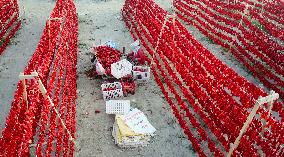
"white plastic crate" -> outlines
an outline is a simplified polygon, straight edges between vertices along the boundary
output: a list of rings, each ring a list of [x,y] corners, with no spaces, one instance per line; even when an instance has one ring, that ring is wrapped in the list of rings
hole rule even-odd
[[[113,82],[115,83],[110,83],[102,84],[101,86],[104,100],[106,100],[115,99],[119,97],[123,97],[123,93],[122,86],[120,82]],[[113,90],[106,91],[104,90],[108,88],[113,88]]]
[[[150,67],[144,66],[133,66],[133,70],[132,71],[133,77],[137,80],[149,80],[150,78]],[[145,72],[141,72],[141,71],[135,69],[141,69],[145,70]]]
[[[130,110],[130,100],[109,100],[107,101],[106,102],[106,113],[109,114],[127,114]]]

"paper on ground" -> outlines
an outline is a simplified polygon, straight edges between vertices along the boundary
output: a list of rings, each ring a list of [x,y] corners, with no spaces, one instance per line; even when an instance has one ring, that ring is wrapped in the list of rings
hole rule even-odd
[[[117,124],[119,129],[122,136],[137,136],[142,135],[137,133],[136,133],[129,128],[123,121],[120,116],[121,115],[116,115],[115,118]]]
[[[125,124],[132,130],[136,133],[139,134],[153,134],[156,130],[149,122],[147,118],[144,114],[144,113],[139,110],[135,108],[133,109],[131,109],[129,113],[125,115],[121,115],[121,117]]]

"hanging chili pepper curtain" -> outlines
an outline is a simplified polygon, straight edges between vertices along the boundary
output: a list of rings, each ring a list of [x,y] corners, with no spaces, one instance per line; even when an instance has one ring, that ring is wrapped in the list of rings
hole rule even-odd
[[[15,34],[20,27],[21,26],[21,22],[19,19],[19,7],[17,1],[18,0],[0,0],[0,55],[2,54],[8,45],[10,41],[10,40]]]
[[[22,82],[18,83],[17,89],[12,103],[10,112],[6,120],[6,124],[0,139],[0,156],[28,156],[31,148],[34,148],[37,156],[50,156],[54,153],[58,156],[73,156],[74,148],[74,140],[76,127],[75,119],[76,105],[76,70],[78,46],[78,21],[76,13],[76,9],[73,0],[58,0],[47,22],[37,48],[25,69],[24,74],[28,75],[35,71],[40,75],[34,79],[26,80],[28,99],[28,106],[23,97],[24,88]],[[47,90],[47,95],[52,99],[51,103],[47,98],[43,96],[39,89],[38,79],[40,79]],[[59,118],[63,120],[63,124],[59,122]],[[59,116],[55,111],[56,109],[59,113]]]
[[[212,1],[203,0],[199,1],[193,0],[174,0],[174,7],[176,8],[178,17],[188,23],[193,25],[205,35],[215,42],[228,50],[257,78],[267,87],[279,93],[282,98],[284,98],[284,53],[283,55],[284,46],[276,40],[284,42],[284,4],[280,0],[272,1],[266,1],[259,0],[254,2],[241,0],[237,2],[233,0],[225,1],[212,0]]]
[[[230,143],[234,142],[249,113],[248,109],[253,107],[258,97],[267,95],[264,91],[242,77],[235,72],[219,60],[193,37],[180,22],[167,15],[168,13],[157,5],[153,0],[126,0],[125,4],[122,11],[122,15],[125,23],[135,40],[139,39],[149,53],[148,63],[150,61],[153,74],[155,79],[162,91],[180,125],[191,142],[194,149],[201,156],[205,156],[209,153],[203,148],[207,148],[212,155],[219,156],[223,156],[230,150]],[[265,138],[260,134],[262,127],[260,119],[254,119],[249,128],[241,140],[239,147],[235,150],[233,155],[252,156],[258,156],[256,144],[267,155],[278,155],[284,151],[278,152],[283,141],[283,122],[267,116],[268,112],[264,109],[260,109],[258,113],[262,118],[267,120],[271,130],[265,132]],[[277,101],[274,105],[273,110],[283,118],[284,114],[282,104]],[[208,129],[218,141],[217,143],[208,130]],[[187,99],[186,103],[183,99]],[[206,127],[204,128],[204,122]]]

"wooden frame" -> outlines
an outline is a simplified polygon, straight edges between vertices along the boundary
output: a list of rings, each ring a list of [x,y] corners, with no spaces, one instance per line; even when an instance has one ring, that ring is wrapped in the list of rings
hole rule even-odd
[[[240,142],[241,138],[248,128],[250,123],[251,123],[256,114],[257,110],[261,107],[263,107],[264,104],[268,103],[269,105],[269,115],[270,117],[272,106],[273,108],[273,102],[279,98],[279,94],[274,92],[275,91],[271,91],[269,96],[263,97],[259,97],[259,98],[256,102],[247,119],[240,131],[240,132],[233,145],[230,149],[227,155],[227,157],[231,157],[233,153],[234,150],[237,149],[238,146]],[[263,130],[264,128],[266,124],[264,125],[263,126]]]
[[[76,146],[75,140],[72,136],[70,132],[67,128],[64,122],[61,118],[59,113],[55,107],[53,102],[49,95],[48,96],[47,91],[42,82],[38,76],[39,76],[37,72],[35,71],[28,75],[23,74],[25,73],[20,73],[19,78],[23,83],[24,87],[24,93],[23,91],[24,101],[25,99],[27,106],[27,110],[28,108],[28,99],[27,101],[28,96],[27,93],[25,80],[28,79],[36,79],[38,82],[38,87],[43,96],[48,99],[49,103],[50,103],[52,108],[56,114],[57,116],[64,128],[67,132],[69,136],[69,139],[75,144],[75,148]]]

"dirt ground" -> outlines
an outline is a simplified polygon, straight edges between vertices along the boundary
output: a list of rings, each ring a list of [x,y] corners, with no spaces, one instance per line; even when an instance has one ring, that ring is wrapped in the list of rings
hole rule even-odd
[[[77,156],[87,157],[91,156],[108,157],[117,156],[121,157],[128,156],[160,156],[167,157],[176,156],[180,157],[187,156],[196,156],[191,144],[183,133],[171,111],[170,107],[162,97],[162,93],[152,78],[147,84],[139,87],[135,95],[125,98],[131,100],[133,106],[137,107],[145,113],[152,124],[157,130],[156,135],[150,145],[146,147],[129,150],[122,150],[115,145],[111,134],[112,126],[114,122],[114,116],[105,114],[105,103],[102,98],[101,87],[102,80],[89,78],[85,73],[93,67],[91,61],[91,49],[94,44],[98,45],[108,40],[112,40],[118,43],[120,51],[124,45],[129,52],[129,46],[133,41],[128,30],[121,19],[120,14],[124,0],[77,0],[76,4],[79,20],[79,50],[77,70],[78,77],[77,84],[77,91],[78,97],[77,102],[76,127],[77,125],[76,141],[79,147],[75,154]],[[8,48],[0,57],[0,130],[4,128],[5,119],[9,112],[11,103],[18,79],[18,74],[23,70],[34,51],[40,39],[45,22],[54,6],[54,1],[38,0],[20,0],[21,12],[21,17],[23,20],[23,26]],[[195,29],[188,26],[193,35],[220,59],[235,70],[241,75],[258,85],[261,84],[242,68],[243,67],[228,54],[222,51],[220,47],[212,43]],[[157,3],[166,10],[170,10],[171,5],[169,0],[156,0]],[[100,110],[101,112],[96,114],[94,110]]]
[[[93,44],[98,45],[108,40],[112,40],[118,43],[120,51],[124,45],[129,52],[129,46],[133,41],[128,31],[120,17],[120,11],[124,2],[123,0],[116,1],[103,1],[95,3],[90,1],[85,1],[85,3],[80,3],[77,0],[77,8],[79,19],[79,45],[78,76],[77,85],[78,90],[77,121],[77,140],[80,150],[76,152],[76,156],[156,156],[195,156],[190,144],[177,123],[168,106],[161,96],[159,88],[153,80],[142,86],[138,87],[138,91],[132,96],[125,98],[132,101],[131,105],[137,107],[145,113],[152,124],[157,130],[156,135],[151,144],[146,147],[129,150],[122,150],[115,145],[111,134],[112,126],[114,122],[114,116],[105,114],[105,103],[102,99],[100,87],[103,80],[91,79],[86,76],[85,72],[94,67],[90,61],[91,51]],[[102,112],[95,115],[95,110],[99,110]]]

